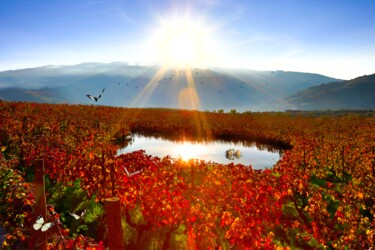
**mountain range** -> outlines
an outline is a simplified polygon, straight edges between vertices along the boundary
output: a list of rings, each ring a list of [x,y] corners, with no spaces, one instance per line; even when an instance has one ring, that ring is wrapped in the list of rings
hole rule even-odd
[[[333,82],[311,87],[305,90],[300,91],[286,98],[286,102],[293,104],[297,109],[310,110],[314,110],[329,109],[333,110],[344,109],[375,109],[375,74],[362,76],[348,81]]]
[[[280,71],[259,71],[244,69],[210,68],[208,69],[192,68],[188,70],[182,69],[166,69],[155,66],[130,65],[122,62],[113,63],[85,63],[77,65],[63,66],[46,66],[34,68],[4,71],[0,73],[0,99],[12,101],[24,101],[54,103],[89,104],[128,107],[157,107],[205,110],[234,109],[241,111],[282,111],[288,109],[311,109],[316,107],[321,109],[352,108],[374,107],[371,101],[364,101],[373,98],[374,79],[370,77],[365,81],[354,82],[341,80],[317,74]],[[347,96],[352,91],[358,100],[352,106],[342,99],[343,95]],[[316,95],[319,91],[321,98],[327,101],[315,107]],[[88,98],[87,94],[97,97],[101,94],[101,98],[96,101]],[[347,87],[340,87],[343,83]]]

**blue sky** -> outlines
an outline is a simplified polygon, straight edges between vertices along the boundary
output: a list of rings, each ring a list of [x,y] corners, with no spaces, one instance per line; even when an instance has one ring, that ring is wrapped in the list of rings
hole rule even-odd
[[[171,25],[182,17],[186,22],[193,23],[198,31],[199,41],[192,41],[200,49],[194,53],[200,53],[207,66],[215,66],[245,68],[260,70],[278,70],[311,72],[344,79],[349,79],[362,75],[375,73],[375,0],[251,0],[245,1],[223,0],[193,0],[189,1],[143,0],[136,1],[116,0],[0,0],[0,71],[4,70],[55,64],[76,64],[84,62],[101,62],[124,61],[135,63],[160,63],[165,55],[160,50],[160,43],[166,42],[157,38],[162,34],[163,25]],[[184,50],[182,46],[176,50]]]

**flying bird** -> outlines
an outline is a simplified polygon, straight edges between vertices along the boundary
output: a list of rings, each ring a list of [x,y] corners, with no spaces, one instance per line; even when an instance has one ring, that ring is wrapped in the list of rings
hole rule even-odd
[[[97,97],[87,94],[86,96],[90,99],[95,100],[96,103],[99,99],[100,99],[102,94],[104,93],[105,89],[104,87],[101,93],[101,95],[100,93],[98,97]]]
[[[138,170],[134,172],[130,173],[128,171],[126,167],[124,167],[124,169],[126,173],[128,176],[129,177],[131,177],[137,174],[142,172],[144,170]]]

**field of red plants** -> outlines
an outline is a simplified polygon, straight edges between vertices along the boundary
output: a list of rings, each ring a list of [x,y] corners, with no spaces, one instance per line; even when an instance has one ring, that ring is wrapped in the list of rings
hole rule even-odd
[[[44,159],[48,210],[50,215],[45,222],[53,220],[59,222],[46,229],[49,249],[104,249],[107,245],[107,234],[103,204],[104,199],[115,196],[121,199],[125,246],[130,249],[368,249],[375,246],[375,119],[374,112],[333,115],[293,115],[286,113],[255,113],[231,114],[163,109],[130,109],[100,106],[37,104],[28,103],[0,102],[0,240],[3,249],[23,249],[32,246],[31,237],[34,223],[35,196],[33,165],[35,159]],[[196,160],[185,161],[181,159],[153,157],[142,151],[117,156],[117,150],[127,144],[131,135],[136,133],[163,137],[175,140],[183,138],[198,140],[205,138],[227,140],[248,140],[285,148],[283,155],[273,168],[262,170],[253,170],[250,161],[248,166],[230,164],[226,165]],[[130,177],[124,172],[124,166],[129,172],[143,171]],[[75,219],[70,213],[79,214],[81,218]]]

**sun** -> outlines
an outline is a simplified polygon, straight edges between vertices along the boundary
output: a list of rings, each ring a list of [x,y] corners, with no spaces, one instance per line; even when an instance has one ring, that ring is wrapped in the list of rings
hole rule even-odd
[[[175,63],[179,64],[186,65],[192,64],[197,56],[198,52],[197,40],[192,33],[182,30],[176,32],[170,36],[169,41],[167,41],[165,51],[167,58],[171,63]]]
[[[155,31],[152,46],[156,56],[156,60],[166,66],[179,67],[205,67],[210,60],[210,42],[208,28],[201,23],[192,20],[188,18],[164,20],[160,21],[160,27]]]

